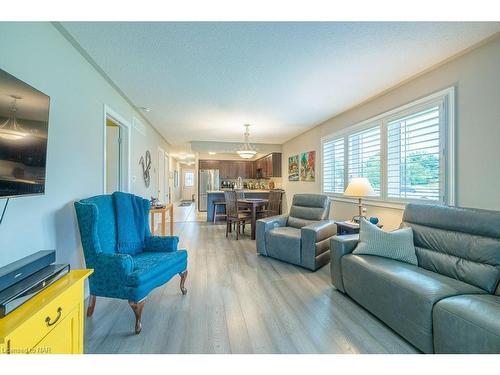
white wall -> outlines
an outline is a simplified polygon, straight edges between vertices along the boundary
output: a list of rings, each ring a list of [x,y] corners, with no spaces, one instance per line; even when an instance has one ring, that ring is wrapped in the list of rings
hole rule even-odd
[[[286,192],[288,208],[294,193],[304,192],[319,193],[321,189],[320,184],[320,138],[432,93],[451,86],[456,87],[456,206],[473,207],[500,210],[500,194],[498,193],[500,184],[500,100],[500,36],[496,38],[418,77],[363,104],[336,116],[284,144],[283,149],[283,186]],[[317,150],[316,182],[288,182],[287,167],[289,155],[312,150]],[[380,217],[386,229],[394,229],[400,224],[403,210],[368,206],[367,215]],[[356,214],[357,205],[335,201],[332,205],[331,216],[337,219],[347,219]]]
[[[11,200],[3,223],[0,227],[0,266],[4,265],[36,251],[44,249],[57,249],[57,261],[70,263],[75,268],[83,266],[83,258],[73,205],[73,201],[103,192],[103,147],[104,105],[106,104],[132,124],[133,118],[140,118],[140,114],[108,83],[50,23],[10,23],[2,22],[0,26],[0,68],[33,86],[51,97],[49,127],[46,194],[42,196],[16,198]],[[149,124],[144,124],[142,133],[134,128],[131,135],[131,175],[137,178],[131,185],[132,192],[148,198],[156,192],[156,177],[154,173],[156,166],[156,150],[159,145],[169,151],[169,145]],[[152,152],[153,166],[150,188],[145,188],[139,164],[140,155],[144,155],[147,148]]]

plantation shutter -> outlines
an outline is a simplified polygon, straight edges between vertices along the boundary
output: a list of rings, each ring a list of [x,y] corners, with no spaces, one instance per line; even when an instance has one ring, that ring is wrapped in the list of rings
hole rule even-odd
[[[440,105],[433,105],[428,108],[388,122],[387,179],[387,193],[389,198],[412,199],[421,199],[435,201],[440,201],[440,185],[442,181],[440,162],[440,151],[442,146],[440,140]]]
[[[344,193],[344,187],[344,137],[326,141],[323,144],[323,192],[330,193]]]
[[[380,196],[381,157],[380,153],[381,149],[380,124],[362,131],[354,133],[348,136],[348,173],[349,181],[354,177],[366,177],[370,182],[376,194]]]

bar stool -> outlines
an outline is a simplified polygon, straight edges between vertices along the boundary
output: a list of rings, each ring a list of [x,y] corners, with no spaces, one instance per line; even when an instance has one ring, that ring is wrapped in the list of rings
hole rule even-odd
[[[217,220],[217,217],[223,217],[227,220],[227,216],[225,212],[226,202],[222,200],[214,200],[213,202],[214,210],[213,219],[213,223],[215,224]],[[224,208],[224,213],[219,213],[217,212],[218,206],[223,206]]]

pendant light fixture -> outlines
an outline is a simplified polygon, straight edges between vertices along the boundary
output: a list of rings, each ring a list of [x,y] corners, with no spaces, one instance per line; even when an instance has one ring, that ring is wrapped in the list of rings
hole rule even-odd
[[[24,138],[29,134],[23,128],[17,121],[16,115],[17,111],[17,101],[23,98],[19,96],[11,95],[13,99],[10,110],[10,114],[8,119],[0,125],[0,137],[9,140],[18,140]]]
[[[257,153],[255,149],[249,142],[249,129],[250,125],[249,124],[245,124],[244,142],[243,144],[237,152],[237,153],[241,158],[245,159],[249,159],[253,158],[256,154]]]

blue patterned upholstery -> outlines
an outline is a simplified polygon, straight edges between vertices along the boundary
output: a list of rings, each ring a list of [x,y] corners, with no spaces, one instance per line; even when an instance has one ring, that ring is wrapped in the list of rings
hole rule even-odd
[[[114,199],[113,195],[101,195],[75,202],[75,206],[86,264],[87,268],[93,268],[94,272],[89,278],[90,294],[97,296],[124,299],[134,302],[141,301],[155,288],[167,282],[175,275],[187,270],[187,250],[178,250],[178,236],[162,237],[152,236],[147,225],[144,241],[144,251],[136,255],[123,254],[117,253],[117,226]],[[145,218],[147,218],[149,207],[144,199]]]

